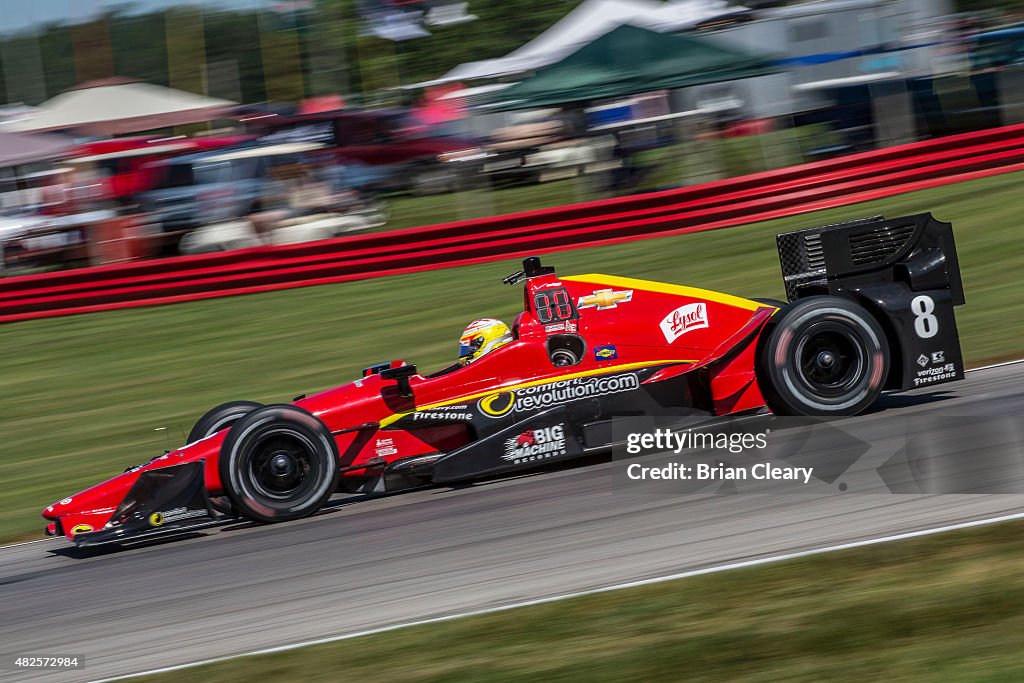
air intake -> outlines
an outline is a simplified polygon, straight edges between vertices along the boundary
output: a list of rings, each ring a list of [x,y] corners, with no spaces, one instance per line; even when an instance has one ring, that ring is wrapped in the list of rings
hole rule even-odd
[[[889,282],[901,282],[912,292],[949,289],[955,306],[965,303],[952,229],[948,223],[939,222],[927,212],[890,219],[877,216],[779,234],[776,241],[788,299],[792,301],[801,297],[824,294],[841,295]]]
[[[915,228],[913,223],[893,226],[889,224],[850,233],[848,237],[850,259],[855,266],[865,266],[884,262],[893,256],[904,247],[914,234]]]

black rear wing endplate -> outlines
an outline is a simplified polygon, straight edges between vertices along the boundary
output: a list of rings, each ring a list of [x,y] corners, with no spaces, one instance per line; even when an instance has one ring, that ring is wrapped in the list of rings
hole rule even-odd
[[[787,296],[791,302],[808,296],[823,295],[841,296],[854,300],[869,310],[884,328],[892,355],[892,361],[885,388],[905,390],[964,379],[964,367],[953,307],[966,303],[951,224],[936,220],[929,212],[889,219],[877,216],[777,235],[778,250]]]

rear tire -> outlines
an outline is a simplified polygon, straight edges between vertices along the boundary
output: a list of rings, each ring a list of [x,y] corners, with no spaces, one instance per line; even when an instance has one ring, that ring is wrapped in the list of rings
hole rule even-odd
[[[251,412],[236,423],[228,434],[220,452],[219,468],[222,484],[236,511],[250,519],[266,522],[281,522],[309,516],[322,507],[334,492],[338,477],[338,454],[334,438],[324,424],[309,412],[292,405],[270,405]]]
[[[775,314],[762,335],[756,365],[757,378],[768,407],[777,414],[811,416],[846,416],[858,414],[873,404],[880,395],[889,369],[890,353],[887,339],[880,325],[868,311],[850,300],[831,296],[817,296],[803,299],[788,305]]]
[[[232,425],[247,414],[264,406],[257,402],[240,400],[223,403],[211,409],[200,418],[193,427],[188,436],[187,443],[192,443],[215,433]]]

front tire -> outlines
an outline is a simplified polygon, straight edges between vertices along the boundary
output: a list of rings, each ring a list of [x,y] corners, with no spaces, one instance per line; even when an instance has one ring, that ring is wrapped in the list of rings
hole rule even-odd
[[[768,407],[776,414],[810,416],[846,416],[858,414],[873,404],[881,393],[890,364],[890,352],[884,331],[871,314],[855,302],[834,296],[815,296],[788,305],[775,314],[762,335],[756,366],[757,378]]]
[[[338,454],[334,439],[327,427],[311,413],[291,405],[271,405],[251,412],[233,426],[221,447],[219,469],[223,486],[236,511],[250,519],[266,522],[288,521],[311,515],[323,506],[334,491],[338,477]]]
[[[211,409],[200,418],[193,427],[188,436],[187,443],[192,443],[215,433],[232,425],[247,414],[262,407],[261,403],[250,401],[241,400],[223,403]]]

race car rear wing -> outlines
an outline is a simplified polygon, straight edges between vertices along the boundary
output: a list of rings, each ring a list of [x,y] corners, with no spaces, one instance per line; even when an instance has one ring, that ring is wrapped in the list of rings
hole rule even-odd
[[[777,244],[787,295],[790,301],[814,294],[836,294],[885,281],[904,282],[913,292],[946,288],[950,291],[953,305],[963,305],[964,295],[951,224],[937,221],[929,212],[891,219],[877,216],[777,235]]]
[[[867,309],[883,327],[892,353],[893,362],[886,380],[886,388],[904,390],[962,379],[964,367],[953,307],[966,303],[951,224],[937,221],[929,212],[891,219],[878,216],[781,234],[776,237],[787,296],[792,301],[813,295],[832,295],[852,299]]]

